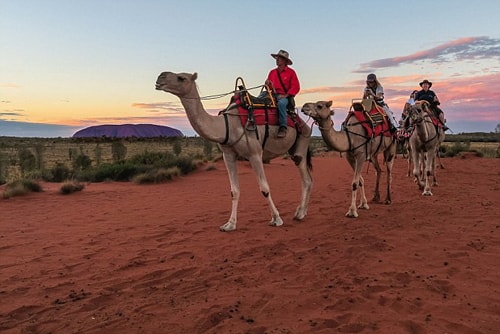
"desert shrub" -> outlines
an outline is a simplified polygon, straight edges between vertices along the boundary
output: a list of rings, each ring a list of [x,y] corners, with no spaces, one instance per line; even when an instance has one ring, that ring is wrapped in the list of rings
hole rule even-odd
[[[177,160],[172,153],[168,152],[151,152],[145,151],[145,152],[133,156],[129,161],[134,164],[147,165],[159,167],[169,167],[175,165],[175,161]]]
[[[3,194],[3,198],[8,198],[16,196],[20,196],[25,195],[30,192],[41,192],[42,188],[40,184],[30,179],[23,178],[9,182],[6,186],[6,189]]]
[[[76,170],[83,170],[87,169],[91,166],[92,160],[87,155],[83,154],[80,154],[74,159],[73,164],[73,169]]]
[[[159,183],[171,180],[175,177],[181,175],[181,170],[177,167],[173,167],[168,169],[162,168],[151,170],[141,174],[136,175],[133,179],[134,182],[139,184],[154,183]]]
[[[70,177],[71,173],[69,168],[63,163],[59,162],[57,162],[49,171],[48,176],[47,174],[44,178],[45,181],[54,182],[62,182]]]
[[[116,141],[112,143],[111,151],[112,149],[112,158],[114,162],[117,162],[125,159],[127,151],[127,148],[122,141]]]
[[[205,171],[208,171],[217,170],[217,168],[215,164],[209,164],[205,167]]]
[[[197,169],[197,165],[194,160],[188,157],[179,157],[176,162],[175,164],[180,170],[183,175],[187,174]]]
[[[179,140],[175,140],[173,144],[173,151],[176,156],[179,156],[181,154],[182,150],[181,142]]]
[[[465,152],[469,151],[470,145],[470,141],[467,146],[467,143],[454,142],[453,145],[447,148],[445,154],[446,157],[453,157],[457,155],[458,153],[462,152],[466,151]]]
[[[107,180],[122,181],[128,181],[132,179],[136,174],[142,173],[146,171],[146,167],[136,165],[129,162],[120,162],[122,163],[104,164],[97,167],[88,169],[77,174],[77,179],[85,181],[102,182]]]
[[[21,172],[23,175],[28,172],[34,170],[36,167],[36,159],[32,152],[28,149],[27,148],[23,148],[18,152],[19,158],[19,162],[21,170]]]
[[[84,189],[84,185],[83,184],[78,182],[79,181],[65,181],[61,186],[60,190],[61,194],[69,194],[73,193],[77,191],[80,191]]]
[[[95,148],[94,147],[95,159],[96,165],[100,165],[102,161],[102,149],[99,144],[98,142]]]

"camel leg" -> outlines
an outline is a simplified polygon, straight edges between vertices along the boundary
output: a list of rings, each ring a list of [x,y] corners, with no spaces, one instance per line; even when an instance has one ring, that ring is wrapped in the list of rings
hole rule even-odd
[[[299,205],[295,210],[294,219],[299,221],[304,219],[307,214],[308,206],[309,201],[313,182],[311,173],[308,167],[308,155],[310,158],[309,146],[311,139],[310,134],[311,136],[310,130],[309,133],[304,133],[300,134],[297,140],[295,147],[295,152],[293,153],[294,161],[297,165],[301,179],[301,199]],[[298,159],[301,161],[297,164]]]
[[[411,173],[412,158],[412,154],[410,146],[408,145],[407,151],[408,150],[407,167],[407,177],[410,177]]]
[[[384,160],[386,167],[386,188],[386,198],[384,203],[387,204],[391,204],[392,202],[391,194],[392,174],[392,169],[396,152],[396,144],[392,143],[390,147],[386,150],[384,152]]]
[[[424,184],[421,179],[421,175],[420,164],[424,164],[424,160],[420,158],[424,156],[422,154],[415,149],[413,150],[412,150],[413,170],[413,174],[415,178],[415,181],[420,189],[424,189]]]
[[[310,197],[312,186],[312,177],[309,170],[307,166],[307,159],[302,159],[298,167],[301,178],[301,184],[302,188],[301,199],[300,203],[295,212],[294,220],[302,220],[307,214],[308,205]]]
[[[375,155],[376,156],[372,156],[371,161],[376,171],[376,179],[374,196],[373,197],[372,202],[376,202],[376,203],[380,202],[380,193],[379,184],[380,186],[381,169],[378,160],[377,156]]]
[[[352,168],[354,172],[353,180],[351,186],[352,186],[351,197],[351,203],[348,212],[346,213],[346,217],[356,218],[358,215],[356,205],[357,189],[360,188],[361,196],[361,202],[360,207],[367,209],[369,209],[364,191],[364,181],[361,175],[361,173],[364,161],[364,157],[362,153],[357,159],[353,156],[348,154],[347,159]]]
[[[360,192],[360,203],[358,206],[359,209],[364,209],[368,210],[369,208],[369,207],[365,191],[364,180],[360,172],[360,179],[358,184]]]
[[[436,175],[436,165],[437,165],[441,168],[439,169],[444,169],[444,167],[441,161],[440,157],[439,146],[437,150],[436,149],[435,163],[433,175],[433,181],[432,186],[438,186],[438,183]]]
[[[425,153],[426,158],[424,171],[425,177],[425,185],[424,190],[422,194],[424,196],[431,196],[433,195],[431,190],[430,181],[431,176],[433,176],[434,172],[434,166],[435,162],[434,159],[435,155],[435,151],[434,150],[430,150]]]
[[[256,174],[260,190],[263,195],[268,201],[269,206],[271,211],[271,220],[269,225],[274,226],[280,226],[284,224],[275,205],[272,199],[270,192],[270,188],[266,178],[262,161],[262,156],[258,154],[253,154],[249,159],[250,163]]]
[[[239,182],[237,168],[237,156],[232,152],[223,152],[223,156],[225,165],[228,172],[230,183],[231,194],[232,200],[232,206],[231,215],[228,221],[224,225],[220,226],[220,231],[226,232],[236,230],[238,202],[239,202],[240,192]]]

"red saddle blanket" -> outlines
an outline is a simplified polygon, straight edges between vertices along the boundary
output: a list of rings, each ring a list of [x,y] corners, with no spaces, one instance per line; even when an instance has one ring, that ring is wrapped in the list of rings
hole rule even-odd
[[[265,125],[266,123],[269,125],[279,125],[278,111],[277,108],[271,108],[273,107],[266,108],[261,107],[257,108],[253,108],[254,125]],[[246,126],[248,121],[249,116],[249,112],[247,108],[243,105],[237,93],[232,100],[237,104],[238,108],[238,112],[243,126]],[[287,126],[292,127],[296,127],[296,125],[292,119],[290,115],[287,115]],[[294,118],[298,124],[302,124],[302,120],[298,115]],[[267,118],[265,117],[267,112]]]
[[[384,113],[382,122],[376,122],[374,125],[372,120],[376,115],[380,115],[381,111],[373,104],[372,108],[368,114],[371,117],[368,117],[364,111],[355,109],[350,111],[350,113],[354,114],[355,118],[360,122],[367,132],[367,136],[374,137],[382,135],[388,137],[392,136],[389,125],[388,120],[386,115]]]
[[[437,118],[435,113],[436,112],[434,112],[430,110],[426,111],[430,117],[432,122],[434,125],[435,126],[439,128],[443,128],[444,126],[439,120],[438,116]]]

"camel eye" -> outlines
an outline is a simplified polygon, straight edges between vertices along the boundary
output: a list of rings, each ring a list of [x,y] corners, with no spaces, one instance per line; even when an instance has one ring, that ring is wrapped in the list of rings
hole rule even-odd
[[[317,108],[321,110],[323,107],[322,105],[318,105],[318,107]]]
[[[182,82],[186,80],[187,79],[182,76],[179,76],[177,77],[178,81]]]

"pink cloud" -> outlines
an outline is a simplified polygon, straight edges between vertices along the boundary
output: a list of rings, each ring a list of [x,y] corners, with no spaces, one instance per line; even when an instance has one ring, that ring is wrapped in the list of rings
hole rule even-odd
[[[498,59],[500,54],[499,52],[500,46],[500,39],[495,39],[483,36],[484,37],[467,37],[461,38],[445,43],[433,48],[416,52],[409,55],[375,60],[365,64],[361,64],[359,69],[353,72],[364,73],[378,69],[392,67],[396,67],[402,64],[407,64],[414,63],[418,61],[427,60],[438,63],[461,60],[482,59]]]

